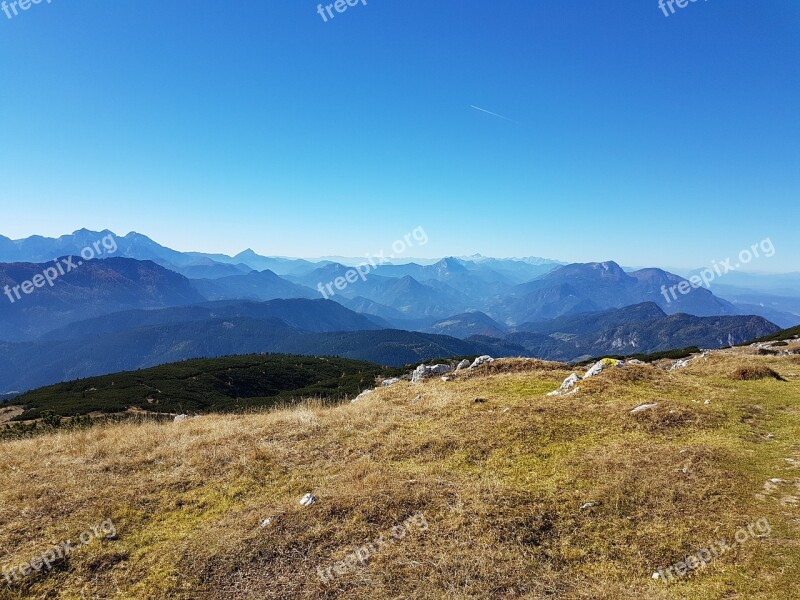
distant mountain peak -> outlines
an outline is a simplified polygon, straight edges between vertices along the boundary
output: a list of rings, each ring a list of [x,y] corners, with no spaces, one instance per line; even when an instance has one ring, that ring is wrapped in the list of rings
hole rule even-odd
[[[237,254],[232,258],[236,259],[260,258],[262,257],[251,248],[247,248],[247,249]]]
[[[580,277],[587,279],[596,279],[607,280],[612,279],[625,281],[629,277],[617,262],[611,261],[603,261],[605,262],[573,263],[557,268],[545,276],[551,279],[560,279]]]
[[[466,272],[467,270],[461,262],[457,258],[451,257],[446,257],[431,265],[440,275],[446,273]]]

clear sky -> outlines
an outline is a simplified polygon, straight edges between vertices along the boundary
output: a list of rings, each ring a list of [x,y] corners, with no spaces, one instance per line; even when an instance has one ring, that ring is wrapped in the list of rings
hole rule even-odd
[[[665,18],[656,0],[571,1],[505,0],[367,0],[324,22],[312,0],[242,0],[235,2],[45,0],[9,19],[0,11],[0,233],[16,239],[35,233],[54,236],[82,228],[138,231],[176,249],[234,252],[250,247],[263,254],[305,256],[374,254],[416,227],[423,226],[430,242],[414,255],[544,256],[569,261],[615,260],[627,265],[704,266],[769,237],[777,250],[766,270],[800,270],[800,4],[795,0],[700,0]]]

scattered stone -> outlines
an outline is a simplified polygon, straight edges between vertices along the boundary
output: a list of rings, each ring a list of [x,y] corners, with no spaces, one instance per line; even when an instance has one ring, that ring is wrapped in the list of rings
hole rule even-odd
[[[765,436],[766,441],[767,440],[771,440],[775,438],[775,435],[771,433],[767,434]]]
[[[691,359],[683,359],[677,361],[670,367],[670,371],[682,368],[684,368],[690,365]]]
[[[306,493],[300,501],[300,504],[305,507],[309,507],[317,501],[317,497],[310,493]]]
[[[706,399],[704,402],[705,405],[709,405],[711,402],[711,400],[710,399]]]
[[[482,365],[492,363],[496,360],[494,358],[488,355],[484,355],[476,358],[469,368],[469,369],[473,369]]]
[[[590,501],[580,506],[580,510],[584,510],[600,505],[600,503],[595,501]]]
[[[482,398],[475,398],[473,402],[477,404],[480,403],[486,403],[487,401],[486,399]]]
[[[387,387],[391,386],[400,382],[402,380],[399,378],[390,378],[382,381],[381,384],[382,387]]]
[[[422,396],[421,395],[417,395],[412,401],[412,404],[415,404],[419,402],[422,398]]]
[[[599,374],[606,368],[606,364],[602,361],[598,361],[588,370],[584,376],[584,378],[587,378],[595,376]]]
[[[630,414],[637,414],[649,410],[658,406],[658,403],[651,403],[649,404],[644,404],[636,407],[630,411]]]
[[[265,528],[269,526],[272,522],[274,518],[274,517],[271,516],[266,519],[262,520],[260,524],[262,528]]]
[[[770,349],[784,345],[786,343],[776,342],[761,342],[757,343],[753,343],[750,347],[760,349]]]
[[[769,481],[774,484],[778,485],[782,484],[786,484],[789,483],[785,480],[778,478],[771,478]]]
[[[455,370],[457,372],[461,371],[461,370],[469,368],[471,363],[468,359],[463,359],[457,366]]]
[[[417,383],[424,379],[438,375],[442,375],[451,371],[453,369],[448,365],[444,364],[440,364],[429,366],[422,364],[417,367],[412,374],[412,383]]]
[[[444,376],[440,379],[444,382],[448,382],[450,381],[450,377]]]
[[[563,395],[569,390],[573,388],[577,383],[583,379],[575,373],[573,373],[565,379],[559,389],[552,392],[548,393],[548,396],[554,396]]]
[[[625,364],[618,360],[609,358],[604,358],[597,362],[588,370],[584,376],[584,378],[588,378],[597,375],[607,368],[612,366],[617,367],[621,367]]]
[[[188,415],[184,414],[180,414],[182,415],[177,415],[174,419],[174,423],[179,423],[189,419]]]
[[[366,397],[374,392],[374,390],[372,389],[367,389],[360,393],[358,396],[351,400],[351,404]]]
[[[628,362],[629,365],[643,365],[647,364],[645,362],[638,359],[630,359]]]

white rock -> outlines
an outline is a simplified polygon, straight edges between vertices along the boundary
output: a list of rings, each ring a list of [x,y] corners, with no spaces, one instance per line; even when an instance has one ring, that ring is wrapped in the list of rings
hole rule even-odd
[[[374,392],[375,391],[371,389],[367,389],[362,392],[356,397],[352,400],[351,399],[351,403],[362,399],[366,397]]]
[[[496,360],[488,355],[484,355],[476,358],[468,369],[473,369],[482,365],[492,363]]]
[[[464,359],[458,364],[456,368],[456,372],[460,371],[469,367],[471,363],[468,359]]]
[[[310,493],[306,493],[300,501],[300,504],[305,507],[308,507],[315,503],[317,499],[317,497]]]
[[[182,422],[189,419],[188,415],[184,414],[180,414],[182,415],[177,415],[174,419],[175,424],[176,423]]]
[[[684,368],[690,365],[691,361],[691,359],[683,359],[677,361],[671,366],[669,370],[673,370],[677,369]]]
[[[644,404],[636,407],[630,411],[630,414],[635,414],[649,410],[659,405],[657,404],[659,403],[653,403],[649,404]]]
[[[580,387],[577,386],[567,391],[559,389],[554,391],[547,394],[547,396],[554,397],[554,396],[567,397],[577,394],[580,390]]]
[[[381,384],[382,387],[388,387],[400,382],[402,380],[399,378],[390,378],[382,381]]]
[[[590,502],[588,502],[581,505],[580,510],[584,510],[593,507],[597,506],[601,503],[594,501]]]
[[[646,363],[638,359],[630,359],[628,362],[628,364],[633,365],[645,365]]]
[[[605,362],[601,360],[596,363],[588,370],[584,376],[584,378],[587,378],[598,375],[600,373],[608,366]]]
[[[268,527],[272,522],[274,518],[275,517],[269,517],[266,519],[262,520],[260,524],[262,528]]]
[[[444,364],[440,364],[429,366],[422,364],[417,367],[412,374],[412,383],[417,383],[424,379],[438,375],[442,375],[451,371],[453,369],[448,365]]]
[[[547,394],[549,396],[556,396],[565,395],[567,391],[573,388],[577,383],[583,379],[578,375],[576,373],[572,373],[569,377],[566,378],[558,390],[556,390]],[[574,393],[577,389],[572,392],[570,393]]]

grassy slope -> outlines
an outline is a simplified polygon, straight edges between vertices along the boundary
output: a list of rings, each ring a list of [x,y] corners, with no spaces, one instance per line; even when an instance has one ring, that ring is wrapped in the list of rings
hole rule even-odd
[[[117,425],[0,444],[0,503],[5,513],[0,526],[0,565],[17,564],[109,517],[117,524],[118,538],[80,548],[66,566],[1,597],[99,598],[464,598],[751,599],[800,598],[795,579],[800,570],[800,474],[787,459],[800,460],[800,378],[800,357],[756,357],[740,351],[715,353],[685,369],[668,373],[653,366],[613,369],[581,384],[581,393],[567,398],[546,397],[570,372],[549,362],[507,361],[447,383],[437,380],[382,389],[356,404],[332,407],[318,405],[249,415],[208,415],[178,424]],[[651,580],[653,570],[682,560],[686,555],[765,516],[773,526],[771,536],[746,542],[693,576],[669,585]],[[419,511],[423,512],[430,528],[390,545],[363,566],[325,585],[315,574]],[[739,365],[768,364],[789,381],[734,382],[726,376]],[[646,401],[660,401],[660,406],[635,418],[628,410]],[[320,498],[312,508],[301,508],[297,500],[309,490]],[[791,482],[764,490],[765,481],[775,476]],[[258,527],[260,518],[278,516],[269,528]],[[586,501],[602,504],[580,512]]]

